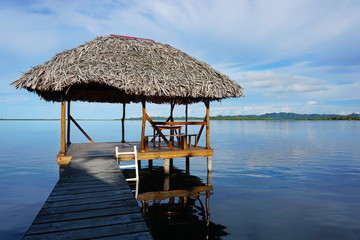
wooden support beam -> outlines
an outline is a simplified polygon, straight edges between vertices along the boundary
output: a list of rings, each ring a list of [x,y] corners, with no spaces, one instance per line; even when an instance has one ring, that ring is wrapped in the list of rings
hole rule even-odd
[[[171,174],[170,173],[170,159],[163,159],[164,174],[167,175]]]
[[[186,103],[185,110],[185,122],[188,122],[188,103]],[[185,125],[185,133],[187,136],[188,132],[188,125]]]
[[[94,143],[94,142],[91,138],[81,127],[71,115],[70,116],[71,121],[75,124],[75,126],[79,128],[79,129],[89,141],[89,142]]]
[[[123,113],[121,121],[122,123],[122,141],[120,142],[125,143],[125,121],[126,107],[126,103],[123,103]]]
[[[61,104],[61,137],[60,141],[61,143],[59,156],[64,156],[66,153],[66,101],[62,101]]]
[[[174,121],[173,114],[174,109],[175,105],[175,102],[173,101],[171,102],[170,117],[169,116],[170,119],[168,120],[173,121]]]
[[[61,118],[60,122],[61,127],[60,142],[60,151],[56,158],[57,158],[57,161],[58,165],[62,166],[66,165],[71,161],[72,157],[73,156],[67,156],[66,153],[67,148],[66,145],[66,101],[62,101],[61,104]]]
[[[206,157],[207,159],[207,170],[208,172],[212,172],[212,156],[208,156]]]
[[[209,149],[210,149],[210,102],[207,98],[205,101],[206,109],[206,124],[207,122],[206,127],[206,148]]]
[[[71,123],[70,120],[70,113],[71,115],[70,108],[70,100],[68,101],[67,112],[67,143],[68,147],[71,143],[70,136],[71,136],[70,129],[71,124],[69,123]]]
[[[147,114],[146,113],[146,101],[145,97],[142,101],[142,121],[141,138],[141,147],[140,152],[144,152],[146,151],[145,148],[145,134],[146,118]]]
[[[174,121],[173,115],[173,111],[175,106],[175,101],[173,100],[171,101],[171,105],[170,114],[169,121],[173,121],[172,122]],[[176,132],[178,131],[170,130],[170,135],[175,135],[173,134]],[[170,138],[171,143],[172,142],[174,142],[174,137],[172,136]]]
[[[171,101],[170,104],[170,115],[167,119],[166,122],[171,121],[173,121],[173,111],[175,106],[175,102],[173,101]]]
[[[160,159],[169,158],[175,158],[196,157],[213,156],[213,149],[197,148],[195,151],[194,149],[188,150],[190,149],[184,150],[180,150],[170,151],[166,150],[152,151],[142,153],[138,153],[138,160]],[[130,155],[123,155],[119,156],[119,160],[123,161],[127,161],[135,159],[133,155],[129,154]]]
[[[213,185],[212,184],[212,171],[207,171],[207,181],[206,185],[209,186]]]
[[[190,174],[190,157],[186,157],[186,174]]]

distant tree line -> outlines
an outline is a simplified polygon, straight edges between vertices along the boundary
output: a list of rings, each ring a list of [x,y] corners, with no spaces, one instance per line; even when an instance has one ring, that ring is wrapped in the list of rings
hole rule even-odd
[[[260,115],[246,115],[228,116],[224,116],[220,115],[212,117],[210,118],[213,120],[360,120],[360,114],[355,114],[355,113],[347,115],[327,114],[305,114],[287,113],[282,112],[278,113],[268,113]]]

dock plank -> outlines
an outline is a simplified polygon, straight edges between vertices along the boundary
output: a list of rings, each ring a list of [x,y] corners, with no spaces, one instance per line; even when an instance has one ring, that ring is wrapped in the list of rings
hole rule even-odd
[[[92,238],[107,239],[153,239],[141,213],[138,205],[126,181],[113,157],[113,148],[100,149],[92,149],[85,145],[81,147],[81,152],[72,151],[74,156],[70,163],[62,173],[60,178],[50,195],[25,235],[23,239],[29,240],[38,239],[88,239]]]
[[[60,207],[52,207],[42,208],[39,213],[38,216],[53,214],[56,214],[67,213],[91,210],[110,208],[118,207],[119,205],[118,201],[110,201],[106,202],[94,203],[89,204],[77,205],[68,206]],[[134,202],[133,199],[127,199],[129,200],[124,200],[121,202],[121,206],[134,206]]]
[[[54,232],[35,235],[28,235],[24,237],[24,240],[50,240],[48,239],[56,240],[69,239],[73,240],[78,239],[89,239],[111,237],[118,236],[117,240],[118,239],[135,239],[148,240],[152,239],[151,235],[147,232],[142,230],[147,227],[144,222],[134,222],[136,223],[120,224],[113,224],[115,225],[97,227],[82,229],[76,229],[68,231]]]
[[[124,214],[133,213],[138,213],[138,209],[137,207],[132,205],[133,206],[125,206],[109,208],[98,209],[90,210],[85,210],[70,212],[54,214],[46,215],[41,215],[36,218],[32,224],[45,223],[57,221],[73,220],[90,218],[107,216]]]
[[[86,204],[99,203],[109,201],[116,201],[120,202],[124,200],[132,199],[133,198],[132,196],[124,195],[116,195],[112,196],[109,196],[92,198],[88,199],[81,199],[71,200],[57,201],[50,202],[52,201],[47,201],[44,205],[45,209],[47,207],[61,207],[78,205],[82,204]]]
[[[92,187],[88,188],[72,189],[70,190],[67,188],[58,188],[52,192],[51,196],[64,195],[68,195],[70,191],[71,193],[72,194],[79,194],[86,193],[101,192],[112,191],[122,189],[122,190],[126,190],[126,188],[120,188],[104,185],[102,187],[98,187],[96,188]]]
[[[48,201],[53,201],[72,200],[85,199],[92,198],[108,196],[119,195],[124,195],[130,192],[129,191],[128,189],[116,189],[118,190],[114,190],[102,192],[94,191],[96,192],[84,193],[73,194],[61,195],[55,195],[51,194],[48,199]]]
[[[113,215],[83,219],[73,219],[65,221],[40,223],[33,223],[28,232],[29,235],[34,234],[41,234],[54,232],[61,231],[66,231],[70,230],[92,228],[102,226],[114,225],[123,224],[127,224],[135,222],[142,222],[143,218],[140,212],[136,213],[133,213],[117,215]]]

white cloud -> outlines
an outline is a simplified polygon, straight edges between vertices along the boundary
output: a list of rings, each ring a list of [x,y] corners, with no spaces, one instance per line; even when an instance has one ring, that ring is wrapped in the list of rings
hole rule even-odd
[[[29,8],[27,13],[17,11],[2,15],[2,20],[11,19],[16,22],[9,26],[23,26],[21,30],[27,36],[27,29],[38,30],[36,41],[44,40],[44,35],[52,29],[51,26],[58,28],[62,26],[80,27],[95,35],[114,33],[125,34],[142,34],[139,36],[170,39],[174,39],[179,34],[186,34],[191,37],[197,42],[206,42],[212,39],[218,42],[218,45],[230,46],[241,55],[259,61],[265,61],[282,57],[288,57],[313,51],[318,45],[338,37],[347,32],[352,23],[360,20],[358,13],[360,6],[349,1],[335,1],[330,4],[326,1],[304,0],[296,0],[292,1],[282,0],[269,1],[265,0],[249,1],[227,0],[223,1],[187,0],[180,1],[142,0],[134,2],[130,1],[74,1],[70,0],[56,1],[43,0],[34,2]],[[11,16],[17,16],[18,20]],[[40,33],[45,30],[45,34]]]
[[[319,103],[315,101],[314,101],[309,101],[308,100],[307,105],[315,105]]]
[[[255,71],[253,72],[244,72],[238,74],[238,81],[246,88],[267,88],[271,91],[275,93],[298,93],[318,91],[323,91],[327,89],[326,85],[320,81],[315,79],[301,76],[287,74],[283,74],[270,71]]]

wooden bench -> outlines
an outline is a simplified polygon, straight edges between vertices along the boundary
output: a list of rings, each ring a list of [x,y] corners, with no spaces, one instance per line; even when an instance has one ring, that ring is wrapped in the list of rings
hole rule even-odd
[[[197,148],[198,146],[198,134],[181,134],[180,137],[180,148],[185,149],[187,149],[189,147],[191,148],[191,142],[192,136],[194,139],[194,147]]]

